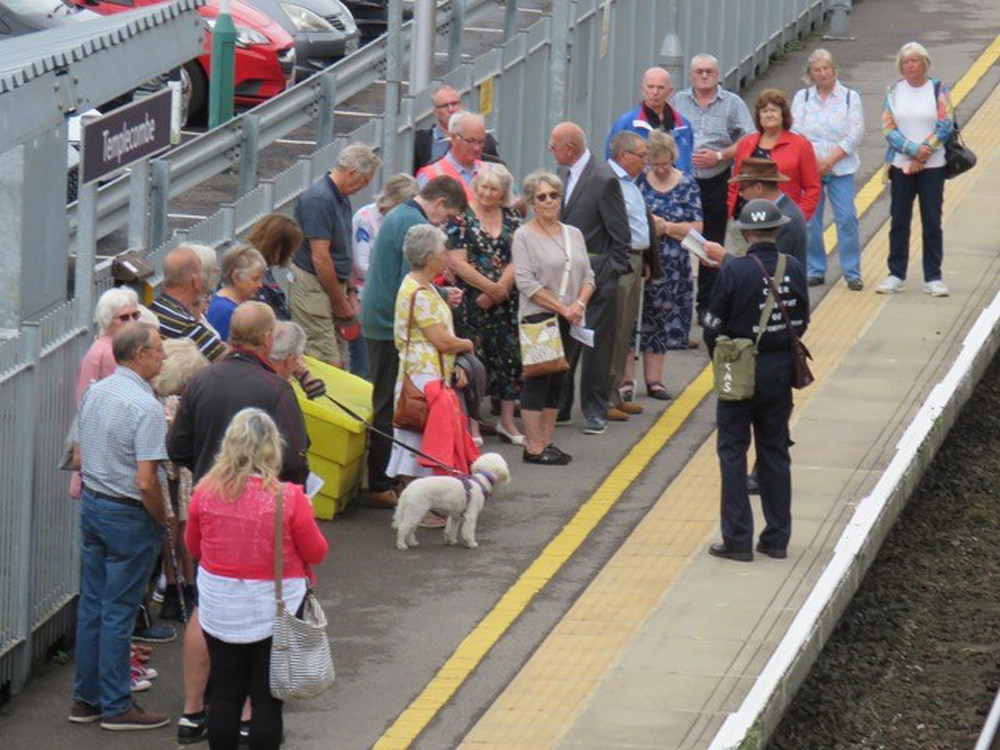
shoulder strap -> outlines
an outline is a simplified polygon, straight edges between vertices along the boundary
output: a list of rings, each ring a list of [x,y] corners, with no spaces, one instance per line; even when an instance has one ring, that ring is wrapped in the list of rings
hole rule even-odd
[[[755,350],[757,349],[776,301],[780,304],[780,296],[772,278],[768,274],[760,259],[753,255],[748,255],[757,265],[762,275],[769,287],[769,292],[759,320],[758,331],[755,341]],[[783,277],[787,260],[786,256],[779,251],[775,273],[779,278]]]
[[[571,266],[571,258],[570,235],[569,226],[563,222],[562,236],[563,235],[565,257],[562,276],[559,289],[559,299],[562,300],[567,290]]]
[[[422,287],[418,286],[411,297],[411,301],[409,309],[409,314],[407,322],[407,331],[406,344],[404,358],[402,365],[405,373],[406,363],[408,359],[413,321],[413,314],[415,306],[415,301],[417,294],[421,291]],[[446,378],[443,362],[443,357],[440,351],[438,350],[439,367],[442,379]]]
[[[284,608],[282,585],[283,581],[283,502],[285,485],[281,482],[279,491],[276,496],[275,517],[274,571],[276,605],[279,612]]]

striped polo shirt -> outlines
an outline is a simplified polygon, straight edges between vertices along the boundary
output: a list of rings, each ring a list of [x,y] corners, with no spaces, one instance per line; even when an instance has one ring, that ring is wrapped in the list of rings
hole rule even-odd
[[[111,375],[94,383],[85,391],[80,407],[78,421],[83,485],[96,493],[142,501],[142,496],[138,486],[137,465],[138,461],[160,461],[168,458],[165,444],[167,429],[164,407],[156,398],[150,385],[130,368],[119,365]]]
[[[154,300],[150,308],[159,320],[159,330],[161,337],[166,339],[189,338],[194,342],[201,353],[211,361],[216,360],[225,353],[226,347],[216,334],[192,316],[181,302],[164,292]]]

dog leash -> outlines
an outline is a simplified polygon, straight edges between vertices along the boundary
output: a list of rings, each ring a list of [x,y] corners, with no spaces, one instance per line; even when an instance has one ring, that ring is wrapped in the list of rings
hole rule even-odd
[[[327,393],[321,394],[354,419],[365,425],[367,429],[414,454],[424,458],[432,462],[454,476],[467,476],[455,468],[450,466],[420,450],[412,447],[390,435],[387,434],[374,426],[351,409],[334,398]]]

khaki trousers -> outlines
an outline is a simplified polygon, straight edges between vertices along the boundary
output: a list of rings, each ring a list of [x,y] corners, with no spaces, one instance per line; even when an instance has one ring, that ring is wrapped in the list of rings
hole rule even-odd
[[[629,262],[632,272],[619,277],[618,284],[616,331],[611,363],[608,399],[611,405],[618,404],[621,400],[619,393],[624,377],[626,364],[634,341],[634,333],[641,302],[643,265],[643,252],[632,251],[629,256]]]
[[[293,279],[289,292],[289,306],[293,320],[303,328],[307,337],[305,354],[345,370],[349,368],[349,343],[341,337],[338,326],[334,322],[331,303],[328,295],[316,276],[292,264]],[[346,284],[339,282],[342,290],[346,292]]]

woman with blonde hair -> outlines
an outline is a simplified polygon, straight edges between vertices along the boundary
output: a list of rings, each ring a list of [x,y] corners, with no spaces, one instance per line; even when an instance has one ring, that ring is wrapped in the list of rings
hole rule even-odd
[[[228,341],[229,335],[230,320],[234,311],[238,305],[256,298],[262,287],[264,275],[267,269],[267,263],[263,255],[251,245],[241,244],[227,250],[222,259],[221,268],[221,289],[211,298],[206,315],[209,321],[218,332],[222,341]]]
[[[648,134],[646,159],[649,170],[638,178],[638,185],[657,226],[658,244],[662,274],[646,282],[644,287],[639,341],[643,359],[643,372],[648,396],[658,400],[668,400],[672,398],[662,381],[666,351],[689,349],[693,314],[694,294],[690,254],[679,244],[692,228],[701,231],[703,223],[700,189],[696,180],[675,167],[679,149],[671,134],[656,130]],[[635,357],[629,356],[627,362],[622,397],[630,400],[634,386]]]
[[[860,165],[858,151],[864,132],[861,95],[839,82],[837,69],[830,51],[821,48],[813,51],[807,59],[805,81],[810,86],[795,93],[792,105],[794,131],[808,138],[814,149],[821,185],[816,212],[808,223],[807,275],[809,286],[824,284],[827,260],[823,239],[824,198],[829,197],[837,230],[837,245],[841,266],[848,288],[860,292],[863,288],[860,270],[860,241],[858,220],[855,207],[855,173]]]
[[[471,183],[472,201],[467,211],[448,224],[446,229],[449,239],[449,265],[464,292],[462,305],[457,312],[456,328],[459,335],[472,339],[488,374],[487,394],[500,402],[500,420],[495,429],[502,439],[515,445],[523,445],[525,440],[514,422],[515,403],[519,396],[521,367],[517,320],[517,297],[510,292],[515,288],[511,249],[514,232],[522,225],[521,216],[511,207],[513,200],[513,177],[503,164],[483,163]]]
[[[909,42],[900,49],[896,57],[897,70],[903,76],[888,88],[882,112],[883,132],[888,143],[886,162],[891,191],[888,278],[875,290],[879,293],[895,293],[904,291],[909,257],[909,244],[914,200],[919,197],[922,232],[924,292],[935,297],[949,296],[949,290],[942,280],[943,245],[942,218],[945,174],[945,143],[951,135],[954,122],[954,114],[947,87],[939,80],[928,76],[931,65],[930,53],[918,42]]]
[[[329,548],[313,517],[310,501],[300,486],[278,480],[282,462],[282,440],[271,417],[259,408],[246,408],[234,416],[224,436],[214,465],[198,484],[192,496],[185,539],[193,556],[198,560],[199,618],[209,649],[212,678],[212,705],[207,724],[211,750],[236,750],[240,741],[240,711],[248,696],[252,707],[250,733],[252,748],[277,749],[282,741],[282,702],[272,697],[269,688],[270,653],[275,609],[274,561],[277,500],[282,497],[283,594],[287,610],[297,612],[314,577],[310,568],[323,560]]]

